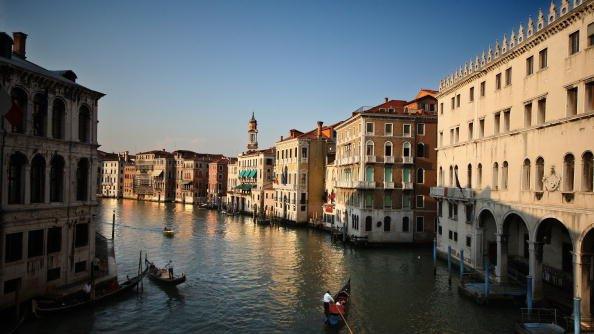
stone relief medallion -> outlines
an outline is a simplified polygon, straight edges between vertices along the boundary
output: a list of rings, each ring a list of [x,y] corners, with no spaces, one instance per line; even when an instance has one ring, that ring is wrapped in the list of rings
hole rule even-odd
[[[552,166],[551,169],[550,175],[546,176],[543,177],[543,183],[547,191],[552,192],[558,190],[560,184],[561,178],[556,174],[554,166]]]

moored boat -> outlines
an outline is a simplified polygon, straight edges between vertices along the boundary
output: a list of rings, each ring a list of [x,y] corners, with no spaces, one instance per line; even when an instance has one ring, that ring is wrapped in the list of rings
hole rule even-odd
[[[131,290],[136,287],[148,271],[148,267],[144,271],[137,276],[128,279],[124,282],[120,284],[115,279],[95,287],[94,296],[81,291],[59,299],[34,299],[32,302],[32,309],[34,314],[39,317],[53,314],[66,312],[77,309],[90,306],[111,298],[113,298]]]
[[[175,233],[174,230],[168,227],[165,227],[163,230],[163,234],[168,237],[173,237]]]
[[[340,327],[345,324],[346,318],[348,311],[350,296],[351,288],[350,279],[347,282],[334,297],[334,303],[329,304],[329,311],[326,317],[325,323],[331,327]]]
[[[160,284],[175,286],[180,284],[186,281],[186,275],[183,273],[180,275],[175,276],[169,273],[169,269],[170,263],[167,264],[165,268],[160,268],[156,267],[153,263],[145,259],[145,261],[148,267],[148,274],[149,278]]]

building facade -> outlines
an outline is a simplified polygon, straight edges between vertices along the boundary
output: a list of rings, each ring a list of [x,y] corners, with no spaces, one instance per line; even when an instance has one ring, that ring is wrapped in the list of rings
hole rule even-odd
[[[274,173],[275,177],[273,186],[274,192],[274,217],[298,223],[307,223],[311,219],[322,220],[322,205],[325,201],[325,177],[326,159],[328,152],[335,150],[335,137],[334,126],[328,126],[324,127],[322,122],[318,122],[316,129],[305,133],[294,130],[290,130],[289,136],[278,141],[275,146],[276,154]]]
[[[134,180],[136,173],[136,168],[135,159],[131,159],[129,163],[125,164],[124,168],[123,183],[123,198],[130,199],[138,199],[134,190]]]
[[[208,189],[209,175],[209,163],[222,157],[221,155],[203,154],[185,150],[179,150],[172,153],[176,163],[175,178],[176,182],[175,197],[175,201],[180,203],[195,204],[206,202]]]
[[[162,150],[155,150],[151,151],[138,153],[136,156],[136,174],[134,178],[134,189],[137,199],[161,202],[171,202],[175,201],[176,191],[176,182],[175,173],[176,161],[172,153]]]
[[[372,108],[363,108],[353,113],[351,117],[336,127],[337,136],[335,168],[335,218],[338,223],[347,225],[347,234],[354,240],[361,239],[371,243],[414,242],[430,242],[434,237],[435,201],[429,197],[430,186],[435,184],[435,156],[437,116],[435,92],[430,90],[421,90],[412,102],[386,99],[384,103]]]
[[[118,154],[112,153],[103,154],[100,162],[102,166],[101,171],[101,197],[118,198],[123,198],[124,194],[124,170],[126,166],[132,163],[128,151],[117,153]]]
[[[594,249],[594,195],[593,191],[594,111],[594,1],[562,1],[559,7],[552,2],[547,14],[540,11],[535,22],[531,19],[512,34],[441,82],[438,97],[439,106],[438,185],[430,191],[439,202],[438,250],[444,254],[450,246],[455,258],[460,259],[463,250],[465,264],[502,281],[525,282],[527,274],[533,278],[533,292],[536,299],[554,300],[558,304],[571,308],[572,297],[581,298],[581,316],[590,317],[592,299],[592,265]]]
[[[237,159],[231,159],[224,157],[209,163],[208,178],[208,202],[213,205],[219,206],[219,205],[223,204],[226,198],[228,177],[229,168],[229,164],[235,162]]]
[[[0,260],[0,309],[14,304],[17,292],[21,301],[49,292],[59,287],[89,280],[92,263],[96,255],[96,184],[98,166],[97,149],[97,129],[98,103],[103,94],[77,84],[75,72],[69,70],[61,71],[48,70],[27,60],[26,53],[26,34],[14,33],[13,38],[0,32],[0,106],[2,114],[1,138],[0,207],[0,244],[2,256]],[[96,271],[98,276],[104,275],[103,271]]]

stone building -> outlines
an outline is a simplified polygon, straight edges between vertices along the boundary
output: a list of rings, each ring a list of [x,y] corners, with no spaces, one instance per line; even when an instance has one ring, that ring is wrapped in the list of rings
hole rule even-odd
[[[335,165],[336,179],[335,215],[338,223],[347,225],[347,234],[354,240],[361,239],[371,243],[412,242],[430,242],[434,237],[435,202],[429,195],[430,186],[435,184],[436,142],[436,129],[437,123],[435,91],[421,90],[413,101],[391,100],[387,98],[383,104],[370,108],[363,108],[354,112],[352,116],[336,127],[337,136]]]
[[[564,1],[558,6],[553,2],[546,14],[540,11],[535,22],[530,19],[487,50],[441,81],[438,97],[439,106],[438,185],[430,191],[439,202],[438,250],[444,254],[451,247],[453,256],[459,260],[462,249],[466,265],[501,281],[525,282],[527,274],[533,278],[533,291],[536,299],[554,300],[557,305],[570,309],[572,297],[581,298],[581,312],[584,317],[591,317],[594,240],[594,195],[593,191],[594,113],[594,1]]]
[[[305,133],[292,129],[286,138],[282,138],[275,144],[276,155],[274,171],[275,178],[273,186],[274,192],[274,216],[289,221],[300,223],[307,223],[311,219],[322,220],[322,205],[325,200],[325,190],[324,186],[326,158],[329,151],[335,151],[335,138],[334,125],[324,127],[322,122],[318,122],[316,129]]]
[[[209,163],[208,178],[208,202],[213,205],[219,205],[223,203],[226,196],[227,191],[228,173],[228,165],[236,161],[236,158],[231,158],[223,157],[221,158]]]
[[[176,184],[175,173],[176,161],[172,153],[162,150],[155,150],[151,151],[138,153],[136,156],[136,174],[134,178],[134,189],[137,199],[161,202],[171,202],[175,201],[176,191]]]
[[[131,159],[130,162],[124,165],[123,186],[123,198],[130,199],[136,199],[137,196],[134,190],[134,180],[136,173],[136,168],[135,159]]]
[[[0,309],[14,304],[17,292],[21,301],[46,293],[60,287],[88,281],[92,262],[100,251],[96,241],[96,183],[98,166],[97,151],[97,130],[98,100],[105,95],[75,83],[78,76],[71,70],[49,70],[27,60],[26,49],[26,33],[14,33],[12,38],[0,32],[0,92],[1,130],[0,213]],[[105,276],[106,272],[97,270],[97,277]]]
[[[101,196],[111,198],[122,198],[124,195],[124,170],[126,166],[132,163],[130,159],[129,151],[118,153],[106,153],[102,154],[101,163],[102,166],[101,171]]]
[[[206,202],[209,178],[209,163],[213,161],[222,158],[223,155],[205,154],[184,150],[173,151],[173,155],[176,163],[175,180],[176,185],[175,194],[175,201],[188,204],[196,204]]]

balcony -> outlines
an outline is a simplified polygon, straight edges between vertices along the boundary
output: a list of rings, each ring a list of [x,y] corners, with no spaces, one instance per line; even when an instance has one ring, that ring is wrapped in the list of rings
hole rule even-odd
[[[412,190],[413,188],[413,183],[411,182],[404,182],[403,180],[402,185],[402,189],[405,190]]]
[[[384,188],[387,189],[394,189],[395,185],[394,186],[394,182],[384,182]]]
[[[394,162],[394,157],[392,156],[385,156],[384,159],[384,163],[393,164]]]
[[[336,187],[341,188],[354,188],[355,186],[353,182],[351,181],[337,181],[336,183]]]
[[[466,200],[466,201],[474,199],[474,193],[473,189],[469,188],[442,187],[431,187],[430,192],[430,196],[436,198],[441,198],[459,200]]]
[[[365,156],[365,162],[368,163],[375,163],[376,161],[376,156],[372,155],[369,155]]]
[[[414,162],[414,160],[412,156],[402,156],[402,163],[405,164],[413,164]]]
[[[358,183],[357,188],[366,189],[375,189],[376,185],[374,181],[361,181],[359,182]]]

